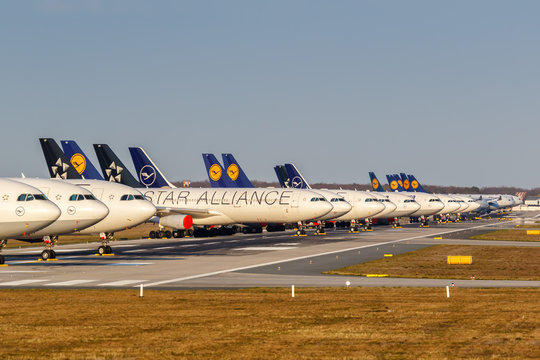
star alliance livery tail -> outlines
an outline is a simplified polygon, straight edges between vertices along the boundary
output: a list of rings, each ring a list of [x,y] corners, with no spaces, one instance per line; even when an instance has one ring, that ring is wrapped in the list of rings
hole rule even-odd
[[[274,168],[276,174],[281,187],[284,188],[289,188],[290,186],[290,180],[287,174],[287,172],[284,165],[276,165]]]
[[[62,151],[54,139],[50,138],[41,138],[39,139],[50,174],[51,178],[68,179],[82,179],[81,175],[84,169],[80,166],[77,168],[72,165],[66,156]]]
[[[379,181],[374,172],[369,172],[369,174],[373,191],[380,192],[384,192],[384,189],[382,185]]]
[[[176,186],[167,180],[167,179],[143,149],[139,147],[130,147],[129,150],[140,182],[144,187],[151,188],[161,188],[165,187],[170,188],[176,188]]]
[[[103,178],[98,171],[90,161],[75,141],[69,140],[61,140],[60,142],[64,151],[65,155],[69,158],[71,163],[74,167],[81,175],[84,179],[103,180]]]
[[[202,154],[209,180],[210,184],[212,188],[227,188],[240,187],[235,185],[234,181],[228,176],[224,176],[223,166],[221,164],[217,159],[214,154],[206,153]]]
[[[120,183],[135,188],[140,188],[141,184],[136,180],[121,161],[107,144],[93,144],[105,180]]]
[[[225,177],[232,181],[236,187],[249,188],[253,188],[253,185],[232,154],[222,154],[223,164],[226,171],[227,176]]]

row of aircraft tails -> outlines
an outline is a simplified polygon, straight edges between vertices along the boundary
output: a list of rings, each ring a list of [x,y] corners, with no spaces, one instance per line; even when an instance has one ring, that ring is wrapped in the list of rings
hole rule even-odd
[[[56,258],[54,247],[60,235],[73,234],[97,234],[103,242],[98,249],[99,254],[109,254],[113,251],[108,241],[114,237],[114,232],[130,228],[149,220],[159,223],[159,231],[152,231],[148,237],[180,237],[192,235],[230,234],[240,231],[244,232],[283,231],[288,223],[297,227],[297,235],[305,235],[305,225],[315,225],[317,234],[323,234],[326,227],[349,227],[351,232],[362,230],[370,231],[373,222],[390,224],[400,228],[399,219],[407,217],[424,227],[428,226],[428,218],[440,221],[458,220],[466,215],[474,217],[496,210],[508,209],[523,202],[518,197],[509,195],[453,195],[427,193],[415,177],[404,173],[386,176],[390,191],[385,191],[374,173],[370,173],[372,191],[363,191],[336,189],[313,189],[293,164],[276,165],[274,169],[281,187],[271,188],[258,188],[253,185],[232,154],[222,154],[223,164],[212,154],[202,154],[211,188],[178,188],[170,182],[141,147],[129,148],[136,171],[135,178],[107,144],[93,144],[101,170],[101,174],[73,140],[60,141],[62,148],[52,138],[41,138],[40,142],[51,179],[10,178],[0,180],[0,250],[10,238],[31,241],[44,241],[45,247],[41,255],[44,260]],[[0,264],[4,264],[4,257],[0,254]]]

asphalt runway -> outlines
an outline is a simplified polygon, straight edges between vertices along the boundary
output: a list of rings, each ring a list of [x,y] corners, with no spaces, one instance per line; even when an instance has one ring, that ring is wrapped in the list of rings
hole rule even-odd
[[[308,229],[308,236],[297,237],[291,232],[252,234],[241,234],[208,238],[120,240],[111,244],[116,256],[95,256],[98,243],[56,246],[58,261],[37,261],[43,248],[39,247],[3,250],[8,266],[0,268],[0,288],[133,288],[143,284],[145,288],[160,289],[225,288],[291,286],[308,287],[344,286],[348,280],[351,286],[421,286],[425,287],[444,286],[454,283],[462,287],[540,287],[540,281],[507,281],[375,278],[325,275],[321,272],[381,258],[386,254],[399,254],[442,243],[459,244],[488,244],[518,246],[540,246],[540,243],[476,241],[466,239],[471,233],[496,228],[514,227],[516,222],[522,220],[504,221],[494,219],[435,225],[428,228],[419,228],[417,224],[407,224],[403,228],[375,227],[373,232],[350,233],[346,230],[329,230],[327,235],[316,236]],[[521,216],[531,217],[537,214],[526,214]],[[444,239],[436,240],[439,235]]]

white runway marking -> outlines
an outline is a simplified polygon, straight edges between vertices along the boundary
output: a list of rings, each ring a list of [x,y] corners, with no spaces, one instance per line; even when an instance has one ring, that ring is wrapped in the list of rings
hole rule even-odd
[[[151,249],[139,249],[137,250],[132,250],[124,251],[124,253],[128,253],[143,252]]]
[[[291,247],[293,246],[287,247],[284,246],[280,247],[276,246],[272,247],[264,247],[260,246],[262,247],[253,247],[237,248],[233,250],[237,250],[256,251],[261,251],[280,250],[285,250],[294,249],[297,247]]]
[[[175,248],[171,246],[167,246],[165,247],[159,247],[153,249],[155,250],[159,250],[168,249]]]
[[[135,283],[139,284],[144,282],[148,280],[119,280],[121,281],[117,281],[106,283],[98,284],[98,286],[121,286],[135,284]]]
[[[190,247],[197,246],[197,244],[187,244],[183,245],[178,246],[180,247]]]
[[[115,248],[124,247],[134,247],[138,245],[126,245],[128,244],[122,245],[113,245],[115,244],[111,245],[115,247]]]
[[[209,245],[218,244],[222,242],[209,242],[207,243],[202,243],[205,245]]]
[[[95,280],[71,280],[69,281],[59,282],[46,284],[44,285],[53,286],[69,286],[82,284],[97,281]]]
[[[277,243],[274,245],[281,246],[293,246],[300,245],[300,243]]]
[[[19,271],[19,270],[8,271],[4,271],[0,270],[0,274],[13,273],[41,273],[46,271],[36,270],[27,270],[29,271],[23,270]]]
[[[33,279],[30,279],[26,280],[12,281],[8,282],[0,283],[0,286],[12,286],[25,285],[34,283],[50,281],[51,280],[43,280]]]
[[[424,238],[427,236],[425,235],[420,235],[418,236],[410,237],[391,241],[372,244],[349,248],[308,255],[285,259],[264,263],[229,269],[183,277],[173,279],[165,280],[147,284],[144,286],[155,286],[172,283],[195,279],[239,271],[266,266],[310,258],[318,256],[328,255],[371,247],[395,243]],[[430,238],[432,236],[442,235],[455,232],[460,230],[451,230],[442,232],[429,234]],[[488,224],[469,228],[470,229],[476,229],[496,225],[494,224]]]

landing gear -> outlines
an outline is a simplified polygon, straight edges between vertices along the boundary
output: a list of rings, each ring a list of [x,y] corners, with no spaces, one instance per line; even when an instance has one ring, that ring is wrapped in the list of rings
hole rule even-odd
[[[402,228],[402,227],[399,221],[399,218],[395,217],[393,222],[392,224],[392,228]]]
[[[106,255],[112,254],[112,249],[109,245],[110,240],[112,240],[114,236],[114,233],[102,233],[101,232],[100,237],[102,241],[102,245],[98,247],[98,254],[102,255]]]
[[[298,222],[297,225],[296,237],[297,236],[306,236],[306,233],[304,225],[303,226],[302,222]]]
[[[358,233],[359,231],[358,224],[356,220],[351,220],[350,225],[350,233]]]
[[[420,226],[421,228],[425,228],[429,227],[428,218],[424,217],[426,216],[421,216],[420,221],[421,222]]]
[[[43,239],[46,248],[41,254],[41,258],[44,262],[50,259],[56,259],[56,254],[54,250],[53,251],[53,246],[56,245],[56,244],[58,240],[58,236],[44,236]]]
[[[373,231],[372,226],[371,220],[368,218],[366,218],[364,222],[363,229],[363,231]]]
[[[182,230],[174,230],[172,233],[172,237],[175,238],[180,238],[184,237],[184,231]]]
[[[7,240],[3,239],[5,240],[0,240],[0,251],[1,251],[3,247],[7,244]],[[0,265],[3,265],[5,262],[4,256],[0,255]]]
[[[315,235],[326,235],[325,227],[325,223],[323,222],[321,222],[317,227],[316,232],[315,230]]]

